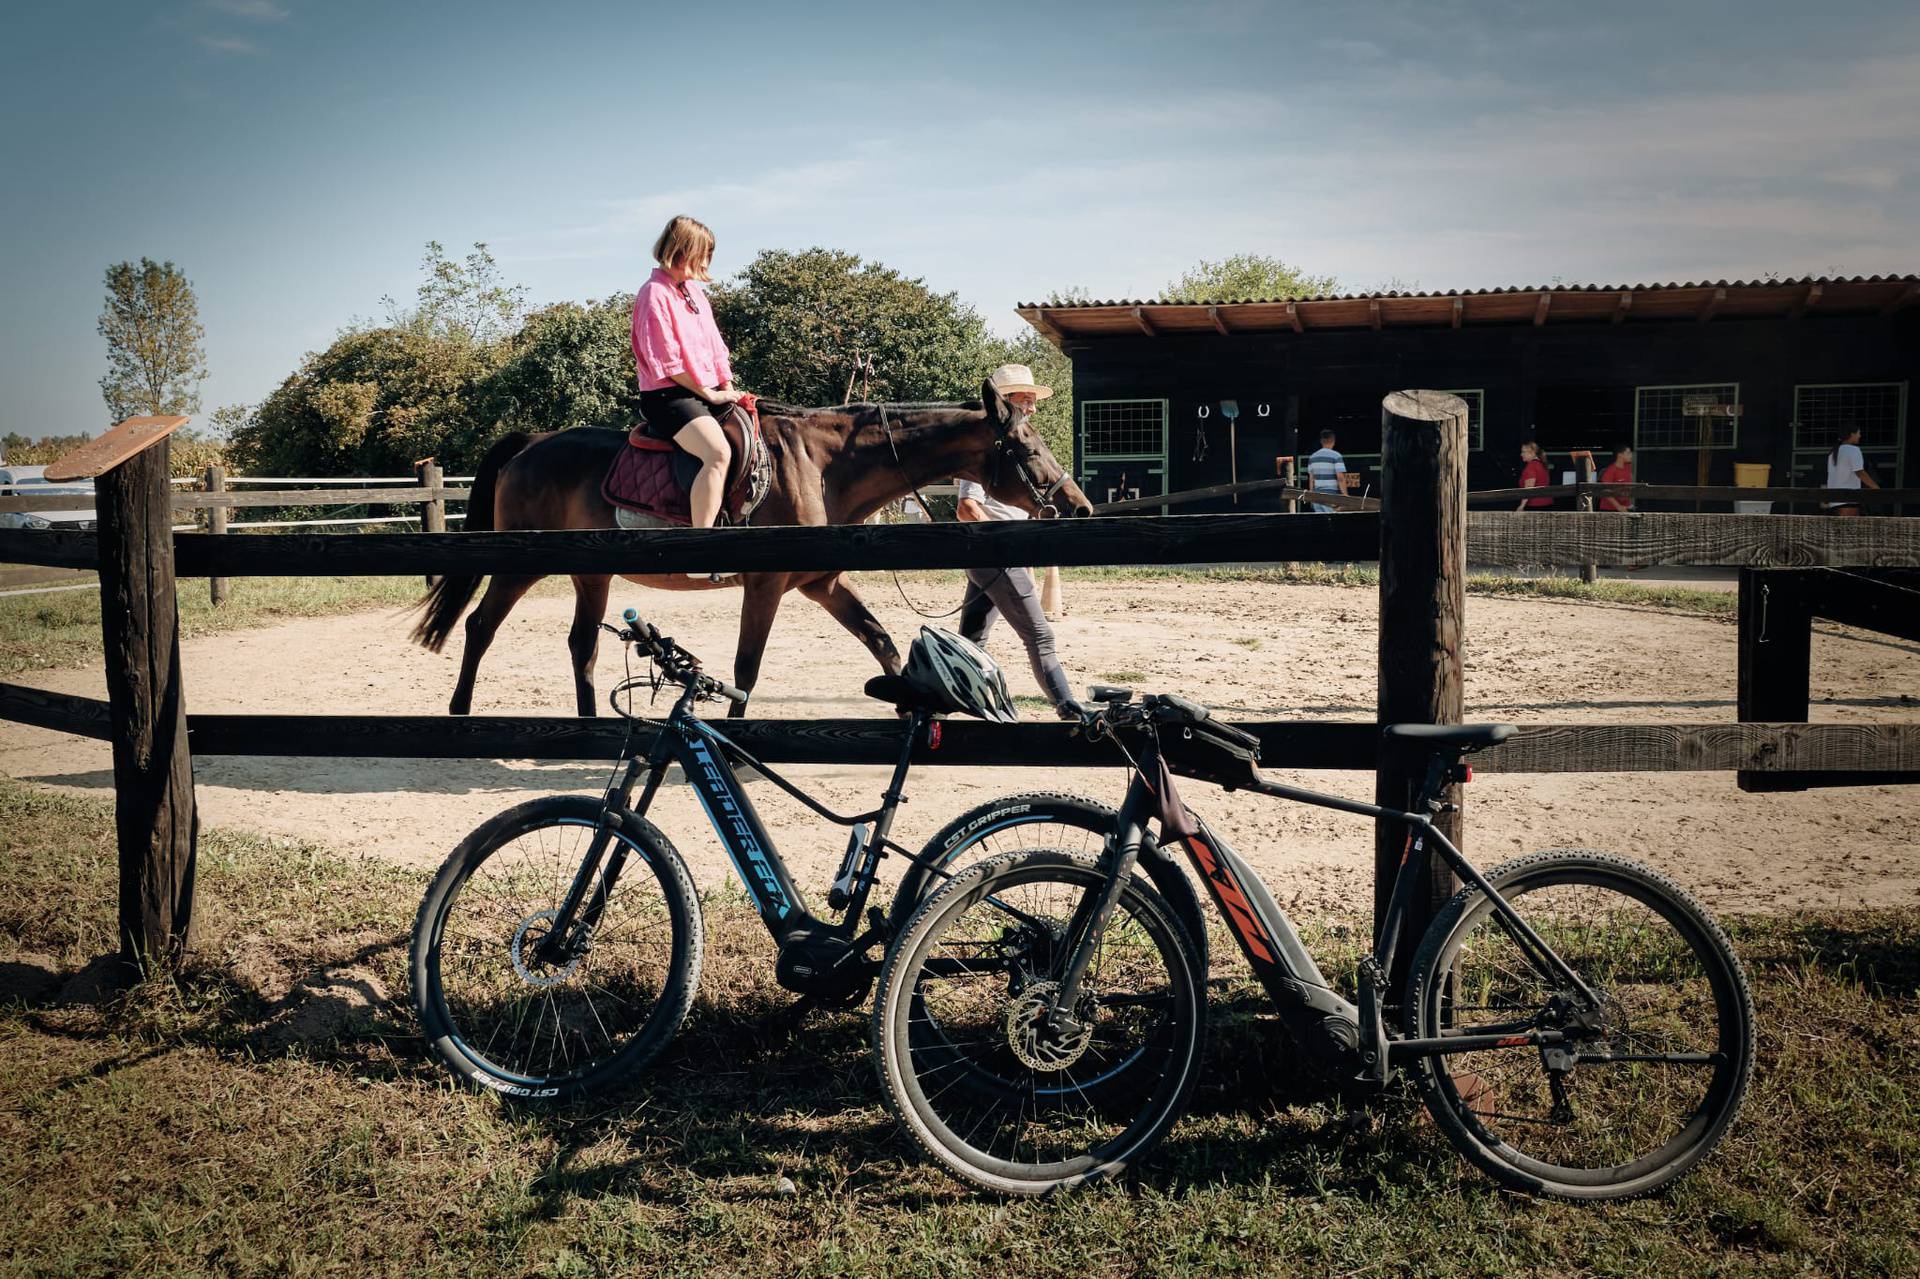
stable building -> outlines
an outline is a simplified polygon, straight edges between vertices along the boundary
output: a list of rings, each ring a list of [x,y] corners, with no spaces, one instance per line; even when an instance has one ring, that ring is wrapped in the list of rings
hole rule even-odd
[[[1538,439],[1557,481],[1580,450],[1604,466],[1618,442],[1634,446],[1636,479],[1652,483],[1731,485],[1737,463],[1764,463],[1772,485],[1817,486],[1825,481],[1824,459],[1843,427],[1859,426],[1867,462],[1883,486],[1920,486],[1920,451],[1911,447],[1910,390],[1920,375],[1920,276],[1504,289],[1449,293],[1391,293],[1228,303],[1119,301],[1021,305],[1017,312],[1072,359],[1078,478],[1096,502],[1275,477],[1277,458],[1303,462],[1327,427],[1363,485],[1378,484],[1381,397],[1400,388],[1446,389],[1463,397],[1469,409],[1469,487],[1488,490],[1517,484],[1521,441]],[[1231,509],[1225,499],[1181,510]]]

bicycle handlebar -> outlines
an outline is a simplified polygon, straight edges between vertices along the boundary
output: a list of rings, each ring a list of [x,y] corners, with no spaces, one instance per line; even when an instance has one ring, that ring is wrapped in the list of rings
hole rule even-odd
[[[698,659],[670,637],[663,636],[653,624],[640,622],[636,609],[629,608],[623,612],[622,619],[628,625],[623,629],[602,623],[603,628],[614,634],[624,643],[630,643],[654,662],[665,679],[692,690],[697,698],[722,699],[744,706],[749,700],[748,693],[702,672]]]

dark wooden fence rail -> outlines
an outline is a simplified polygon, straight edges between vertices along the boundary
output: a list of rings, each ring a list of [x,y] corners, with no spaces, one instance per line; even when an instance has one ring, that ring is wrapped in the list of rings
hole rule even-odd
[[[317,489],[234,490],[230,489],[174,492],[171,496],[171,508],[176,513],[189,510],[315,506],[388,505],[409,505],[432,501],[465,501],[470,491],[466,487],[439,484],[419,486]],[[78,510],[92,504],[86,494],[70,494],[63,496],[0,497],[0,513]]]
[[[1226,514],[1186,516],[1106,516],[1077,520],[649,531],[603,530],[534,533],[296,534],[247,539],[181,532],[174,537],[176,568],[182,576],[413,575],[511,573],[672,573],[715,569],[744,571],[942,569],[1045,563],[1063,566],[1294,562],[1365,562],[1379,559],[1379,516],[1364,513],[1337,515]],[[1828,517],[1665,513],[1477,512],[1466,517],[1468,562],[1491,566],[1680,565],[1747,567],[1920,567],[1920,518],[1833,519]],[[98,562],[95,534],[50,530],[0,530],[0,562],[86,568]]]
[[[1473,757],[1477,773],[1587,773],[1750,770],[1763,773],[1829,773],[1859,785],[1881,780],[1920,780],[1920,724],[1723,723],[1679,725],[1527,725],[1509,742]],[[340,758],[611,760],[629,740],[627,724],[617,719],[526,716],[188,714],[188,734],[193,755]],[[914,760],[928,766],[1115,767],[1125,762],[1108,744],[1090,744],[1060,723],[992,724],[961,719],[945,723],[940,748],[917,747]],[[898,754],[900,726],[889,717],[846,719],[751,719],[726,721],[726,734],[770,764],[891,765]],[[1265,767],[1296,771],[1374,771],[1380,763],[1378,724],[1370,721],[1237,720],[1262,739]],[[0,682],[0,719],[108,741],[114,732],[107,702]],[[642,723],[632,730],[633,740],[649,742],[655,729]]]

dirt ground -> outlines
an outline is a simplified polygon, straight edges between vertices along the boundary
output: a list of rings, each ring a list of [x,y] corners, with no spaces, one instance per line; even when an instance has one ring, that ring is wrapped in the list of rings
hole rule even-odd
[[[1482,776],[1468,791],[1467,850],[1485,865],[1532,848],[1573,845],[1612,849],[1653,863],[1724,910],[1920,903],[1920,788],[1850,788],[1777,795],[1743,795],[1729,773]],[[1072,583],[1058,642],[1076,685],[1098,678],[1172,690],[1253,717],[1370,718],[1374,685],[1376,599],[1370,590],[1266,583],[1145,579]],[[1467,718],[1541,722],[1732,722],[1736,631],[1731,621],[1622,607],[1504,598],[1468,600]],[[485,817],[526,798],[558,792],[596,793],[607,768],[583,763],[207,758],[196,765],[203,822],[317,841],[348,852],[430,868]],[[459,638],[441,656],[407,645],[399,617],[372,612],[210,636],[185,645],[188,703],[195,712],[439,713],[457,672]],[[1214,791],[1195,784],[1187,794],[1267,877],[1278,899],[1309,910],[1366,906],[1372,833],[1361,819]],[[769,718],[885,715],[859,691],[874,670],[862,649],[816,607],[794,595],[779,617],[754,711]],[[1920,647],[1821,624],[1814,647],[1814,719],[1824,721],[1913,720],[1920,711]],[[476,713],[572,713],[565,643],[569,599],[549,592],[528,599],[504,627],[480,674]],[[927,769],[918,773],[895,836],[914,844],[966,806],[1016,789],[1066,789],[1117,802],[1122,775],[1113,770]],[[44,785],[105,796],[112,790],[108,746],[11,723],[0,725],[0,771]],[[724,672],[730,669],[735,620],[731,595],[661,593],[632,586],[615,592]],[[823,891],[845,839],[762,781],[751,791],[804,890]],[[654,812],[708,889],[730,875],[724,856],[685,786],[672,784]],[[845,812],[871,806],[884,780],[882,770],[817,766],[787,770]],[[883,576],[864,591],[902,646],[920,625]],[[990,640],[1018,694],[1036,692],[1016,640],[1001,627]],[[42,673],[35,682],[58,691],[105,696],[99,670]],[[1370,797],[1371,775],[1317,771],[1294,777],[1354,797]],[[925,608],[950,604],[925,582],[910,588]],[[619,655],[602,648],[601,688],[620,667]]]

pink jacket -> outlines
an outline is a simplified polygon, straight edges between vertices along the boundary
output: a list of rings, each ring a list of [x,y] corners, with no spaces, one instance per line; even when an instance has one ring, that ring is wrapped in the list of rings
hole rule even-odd
[[[686,282],[693,301],[692,307],[664,270],[657,267],[636,294],[631,325],[631,338],[637,366],[638,384],[643,392],[674,386],[672,374],[685,373],[710,390],[732,383],[728,349],[718,330],[705,288],[698,280]]]

